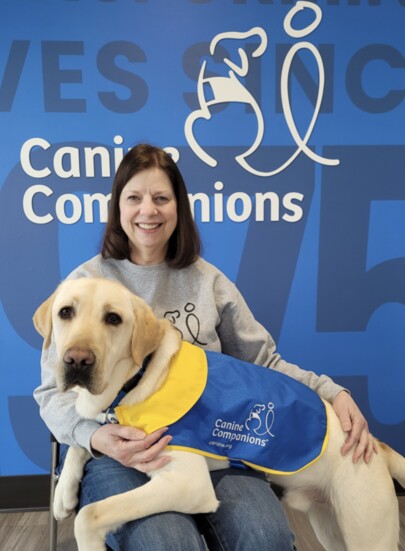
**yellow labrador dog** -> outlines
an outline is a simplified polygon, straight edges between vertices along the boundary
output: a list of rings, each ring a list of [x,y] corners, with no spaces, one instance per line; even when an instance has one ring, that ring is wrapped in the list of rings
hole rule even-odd
[[[146,356],[150,356],[150,362],[138,385],[125,396],[121,404],[141,404],[161,387],[171,368],[171,360],[181,345],[179,334],[167,320],[157,319],[149,307],[119,283],[110,280],[84,278],[64,281],[48,300],[39,307],[34,316],[35,327],[44,339],[44,348],[49,347],[53,335],[59,361],[56,374],[58,389],[62,392],[73,387],[77,392],[76,409],[85,418],[97,418],[98,414],[110,406],[124,384],[136,374]],[[306,513],[320,542],[329,551],[398,551],[399,531],[398,503],[394,489],[392,477],[405,487],[405,459],[386,445],[378,443],[378,453],[373,455],[369,465],[362,462],[353,464],[350,454],[344,457],[339,453],[346,437],[331,406],[325,402],[328,418],[328,441],[324,453],[308,467],[289,476],[269,475],[270,481],[285,487],[285,498],[290,506]],[[150,474],[150,481],[142,487],[86,506],[78,514],[75,521],[75,535],[80,551],[104,551],[106,534],[126,522],[160,512],[173,511],[191,514],[213,512],[220,506],[210,481],[209,470],[227,467],[227,461],[212,459],[192,452],[167,449],[164,453],[171,456],[171,462]],[[70,515],[78,503],[77,493],[84,465],[89,458],[87,451],[70,447],[57,488],[54,505],[55,515],[59,520]]]

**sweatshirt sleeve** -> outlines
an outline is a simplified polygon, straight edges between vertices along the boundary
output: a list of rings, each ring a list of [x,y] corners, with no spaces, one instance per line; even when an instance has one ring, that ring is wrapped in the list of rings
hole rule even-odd
[[[311,388],[321,397],[332,403],[338,393],[345,389],[336,383],[326,375],[318,375],[312,371],[308,371],[284,360],[277,351],[275,342],[270,334],[254,317],[241,294],[232,282],[223,275],[217,278],[215,289],[219,311],[220,323],[217,329],[222,345],[222,352],[237,357],[243,360],[277,370],[303,383]]]

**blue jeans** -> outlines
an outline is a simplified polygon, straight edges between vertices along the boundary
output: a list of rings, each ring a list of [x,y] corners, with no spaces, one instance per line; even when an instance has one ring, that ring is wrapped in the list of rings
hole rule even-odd
[[[205,551],[205,546],[200,534],[202,533],[211,551],[290,551],[294,549],[294,538],[279,501],[262,474],[251,470],[227,469],[212,472],[211,476],[217,496],[221,503],[216,513],[193,516],[170,512],[158,514],[127,523],[113,533],[107,535],[107,544],[114,551],[194,551]],[[97,459],[91,459],[86,465],[81,488],[79,508],[112,495],[130,490],[148,482],[148,477],[137,470],[125,467],[108,457]]]

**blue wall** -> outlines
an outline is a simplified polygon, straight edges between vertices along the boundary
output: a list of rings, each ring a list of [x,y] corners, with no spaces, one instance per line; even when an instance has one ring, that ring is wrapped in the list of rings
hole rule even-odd
[[[77,264],[97,253],[105,216],[105,208],[115,168],[125,150],[141,140],[169,148],[185,177],[204,242],[204,257],[218,265],[240,288],[258,319],[272,332],[285,358],[306,368],[330,375],[350,388],[375,433],[405,454],[405,341],[401,333],[405,325],[405,145],[404,140],[405,98],[404,1],[321,0],[298,11],[288,0],[93,0],[16,0],[0,6],[0,187],[1,308],[0,313],[0,419],[1,475],[39,474],[48,471],[49,443],[31,393],[40,380],[39,362],[41,342],[30,321],[36,308]]]

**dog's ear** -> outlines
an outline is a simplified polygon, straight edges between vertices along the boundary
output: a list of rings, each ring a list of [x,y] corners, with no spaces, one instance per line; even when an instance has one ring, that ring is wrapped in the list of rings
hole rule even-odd
[[[33,322],[35,327],[38,332],[44,339],[44,348],[48,348],[50,346],[52,330],[52,314],[51,316],[53,301],[54,303],[55,292],[50,297],[41,304],[36,311],[33,317]]]
[[[136,321],[134,327],[132,338],[132,355],[136,364],[140,366],[145,358],[157,349],[163,337],[165,330],[164,320],[159,320],[154,314],[151,308],[142,300],[135,296],[133,298],[133,307]]]

